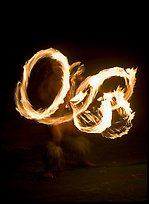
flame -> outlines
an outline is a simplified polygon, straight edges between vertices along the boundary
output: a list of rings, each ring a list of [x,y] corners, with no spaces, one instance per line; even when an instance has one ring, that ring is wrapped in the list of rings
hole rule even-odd
[[[77,86],[77,80],[80,75],[84,72],[83,67],[80,62],[76,62],[71,65],[69,65],[67,57],[63,55],[60,51],[52,48],[47,49],[39,51],[28,61],[24,64],[23,78],[21,83],[20,80],[17,84],[15,93],[16,109],[20,114],[28,119],[32,119],[44,124],[51,125],[56,125],[73,120],[75,125],[80,131],[88,133],[101,133],[105,137],[113,139],[121,136],[127,134],[129,130],[132,126],[131,122],[135,114],[130,107],[130,103],[128,101],[132,95],[136,80],[135,74],[136,76],[137,69],[131,68],[124,69],[120,67],[115,67],[102,70],[98,74],[88,77]],[[48,108],[35,110],[29,101],[27,93],[28,82],[32,69],[39,59],[45,58],[45,56],[56,61],[59,62],[62,73],[61,79],[62,85],[51,105]],[[123,78],[125,82],[125,87],[118,86],[117,89],[111,92],[105,92],[101,91],[103,83],[108,79],[115,76]],[[64,104],[65,109],[61,115],[59,116],[55,114],[59,108],[61,104]],[[115,122],[113,119],[113,115],[116,111],[118,118]]]
[[[117,111],[121,119],[127,119],[127,123],[131,123],[131,121],[134,117],[134,112],[133,114],[127,99],[131,97],[136,80],[135,75],[137,69],[129,69],[129,68],[125,70],[119,67],[115,67],[100,71],[99,73],[93,76],[89,76],[86,80],[84,80],[78,88],[76,92],[75,99],[79,98],[78,100],[71,99],[71,104],[73,111],[73,115],[74,123],[78,129],[84,132],[91,133],[101,133],[112,125],[112,113],[115,109]],[[89,109],[92,104],[96,99],[96,96],[100,90],[102,85],[104,81],[112,77],[113,76],[123,77],[125,81],[126,88],[122,88],[118,87],[114,92],[110,93],[103,93],[103,96],[96,100],[101,102],[101,106],[93,106],[94,111],[90,110]],[[118,134],[116,132],[120,129],[116,129],[113,133],[111,128],[111,133],[109,137],[114,138],[119,137],[127,133],[130,128],[130,126]],[[83,97],[80,101],[80,93]],[[104,131],[105,138],[106,135]]]
[[[52,48],[46,50],[42,50],[36,53],[29,61],[25,63],[24,67],[23,78],[22,83],[18,81],[15,94],[17,111],[23,116],[29,119],[33,119],[36,120],[41,123],[48,124],[57,124],[68,121],[72,119],[72,114],[68,115],[65,115],[60,118],[52,117],[52,116],[56,111],[59,107],[60,104],[64,103],[64,97],[65,99],[67,93],[70,88],[70,84],[69,80],[70,76],[70,66],[69,66],[67,58],[57,50]],[[40,59],[47,57],[53,59],[59,62],[61,66],[60,67],[62,71],[63,75],[62,76],[62,86],[52,104],[46,109],[42,109],[34,110],[28,99],[27,90],[29,76],[30,78],[31,71],[36,63],[39,59]]]

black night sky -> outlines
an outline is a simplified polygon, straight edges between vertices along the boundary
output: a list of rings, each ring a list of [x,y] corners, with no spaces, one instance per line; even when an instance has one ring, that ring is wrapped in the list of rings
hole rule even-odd
[[[97,154],[101,154],[107,163],[111,159],[118,161],[129,160],[129,155],[136,161],[143,162],[147,162],[147,41],[147,29],[145,25],[146,18],[135,17],[133,13],[129,13],[130,18],[119,18],[120,10],[119,13],[112,18],[104,18],[103,15],[92,17],[86,16],[79,14],[80,18],[73,19],[69,19],[69,15],[64,19],[52,20],[52,16],[45,22],[39,15],[23,20],[23,13],[19,21],[20,16],[19,14],[14,17],[10,16],[9,20],[5,20],[4,27],[1,31],[2,33],[1,42],[2,46],[1,49],[2,53],[1,64],[1,123],[0,143],[2,152],[10,152],[14,150],[39,146],[43,144],[47,141],[47,129],[46,125],[41,124],[25,119],[15,110],[14,95],[16,84],[21,78],[23,70],[23,66],[27,60],[31,58],[36,52],[42,49],[46,49],[52,47],[57,49],[63,53],[67,57],[70,64],[77,61],[81,61],[89,74],[95,74],[103,69],[118,66],[126,68],[137,67],[138,69],[136,77],[137,79],[133,94],[130,100],[132,109],[136,112],[134,120],[132,121],[133,125],[128,134],[116,140],[111,140],[100,137],[97,145],[101,145]],[[72,14],[77,17],[77,10]],[[126,151],[128,153],[125,158]],[[125,15],[129,14],[126,11]],[[44,135],[41,139],[41,134]]]
[[[82,27],[78,28],[71,26],[71,29],[55,26],[57,27],[47,26],[42,29],[32,24],[28,29],[23,23],[19,28],[18,24],[13,28],[7,29],[4,33],[4,45],[3,72],[1,80],[2,84],[1,98],[2,98],[1,102],[3,105],[2,111],[4,127],[7,129],[7,125],[12,122],[15,123],[15,120],[22,120],[20,115],[15,111],[14,94],[16,83],[21,79],[23,71],[23,66],[27,60],[31,58],[36,52],[42,49],[46,49],[52,47],[61,51],[68,59],[70,64],[77,61],[81,61],[85,66],[87,72],[92,75],[97,73],[103,69],[118,66],[126,68],[129,67],[138,67],[137,75],[137,80],[133,95],[131,98],[132,109],[137,113],[133,122],[134,125],[131,131],[138,135],[134,136],[138,142],[146,142],[146,132],[147,112],[146,108],[147,104],[147,55],[146,50],[147,44],[145,32],[142,25],[142,28],[136,25],[131,27],[130,26],[126,27],[115,25],[108,26],[110,27],[102,26],[100,30],[97,25],[91,24],[90,26],[82,24]]]

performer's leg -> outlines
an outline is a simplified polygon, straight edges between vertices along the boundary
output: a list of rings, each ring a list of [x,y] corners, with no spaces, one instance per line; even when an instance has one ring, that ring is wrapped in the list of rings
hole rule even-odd
[[[53,126],[51,132],[52,136],[51,140],[48,141],[46,146],[45,157],[45,172],[44,176],[45,176],[53,178],[54,177],[54,173],[62,169],[64,165],[64,158],[63,151],[60,145],[61,143],[61,138],[62,136],[60,131],[58,127],[57,126]]]
[[[64,137],[62,141],[62,146],[63,148],[68,161],[68,163],[73,163],[72,160],[78,165],[80,166],[95,167],[96,165],[92,162],[91,162],[89,158],[91,154],[91,145],[89,141],[81,134],[82,135],[78,135],[64,136]]]

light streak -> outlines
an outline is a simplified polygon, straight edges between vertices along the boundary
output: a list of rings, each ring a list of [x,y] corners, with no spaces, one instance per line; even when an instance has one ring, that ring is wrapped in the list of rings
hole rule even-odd
[[[81,75],[83,71],[83,67],[80,62],[76,62],[70,65],[66,56],[65,56],[59,51],[50,47],[49,49],[39,51],[28,61],[25,63],[24,68],[22,82],[18,82],[15,92],[16,110],[23,116],[28,119],[32,119],[44,124],[51,125],[56,125],[67,122],[73,120],[75,125],[80,131],[88,133],[101,133],[105,137],[113,139],[121,136],[127,134],[129,130],[132,126],[132,120],[135,114],[130,107],[130,103],[128,102],[133,93],[134,88],[136,81],[136,76],[137,69],[131,68],[126,68],[126,69],[119,67],[108,68],[101,71],[97,74],[92,76],[89,76],[77,86],[76,80]],[[30,102],[28,98],[27,89],[30,76],[32,69],[39,59],[45,58],[46,57],[56,61],[60,64],[59,68],[62,72],[61,81],[62,85],[51,105],[47,108],[35,110]],[[111,92],[103,92],[98,96],[101,91],[103,83],[108,79],[115,76],[123,78],[125,82],[125,87],[118,86],[116,89]],[[59,116],[55,114],[61,104],[65,104],[65,109],[61,115]],[[118,121],[113,121],[112,117],[114,112],[116,112],[118,116]]]

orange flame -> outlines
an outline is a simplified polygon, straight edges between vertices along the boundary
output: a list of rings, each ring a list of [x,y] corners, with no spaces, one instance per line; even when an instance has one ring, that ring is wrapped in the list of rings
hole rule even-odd
[[[16,109],[20,114],[28,119],[33,119],[41,123],[49,125],[56,125],[73,120],[74,120],[74,124],[80,131],[88,133],[101,133],[104,137],[108,137],[113,139],[121,136],[127,134],[132,125],[131,121],[134,117],[135,113],[131,111],[129,100],[133,92],[134,87],[136,80],[135,74],[136,76],[137,69],[131,68],[124,69],[119,67],[115,67],[102,70],[98,74],[87,77],[77,88],[77,84],[75,82],[78,76],[82,74],[83,70],[83,67],[80,62],[76,62],[71,65],[69,65],[67,58],[59,51],[50,47],[49,49],[38,51],[26,64],[25,62],[22,82],[18,82],[15,93],[16,105]],[[27,93],[28,82],[32,69],[39,59],[45,58],[46,57],[55,60],[61,64],[60,68],[62,72],[62,86],[56,96],[52,104],[48,108],[35,110],[34,109],[29,101]],[[117,89],[112,92],[104,93],[98,96],[104,81],[115,76],[124,78],[125,84],[125,88],[123,88],[118,86]],[[66,98],[69,94],[65,108],[70,108],[69,114],[67,111],[60,115],[62,116],[58,116],[54,113],[59,109],[60,104],[64,104]],[[118,120],[114,122],[112,117],[115,110],[118,116]],[[77,70],[71,71],[78,66]]]

